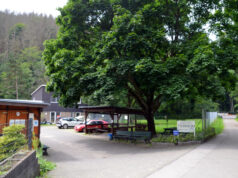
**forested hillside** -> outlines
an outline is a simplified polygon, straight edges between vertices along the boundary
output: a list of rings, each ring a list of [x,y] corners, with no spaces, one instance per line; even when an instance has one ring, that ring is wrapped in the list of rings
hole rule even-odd
[[[55,19],[51,16],[38,15],[33,13],[29,14],[16,14],[6,11],[4,12],[0,12],[0,98],[10,98],[29,99],[32,91],[38,87],[38,85],[46,83],[47,79],[44,74],[45,66],[41,59],[42,52],[44,48],[43,42],[48,39],[55,38],[58,29],[55,23]]]

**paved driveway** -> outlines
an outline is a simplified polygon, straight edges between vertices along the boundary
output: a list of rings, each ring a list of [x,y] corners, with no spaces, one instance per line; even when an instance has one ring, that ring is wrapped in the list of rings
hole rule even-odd
[[[206,178],[238,178],[238,123],[234,120],[225,120],[225,129],[224,133],[206,143],[201,145],[179,146],[162,146],[154,145],[150,146],[143,144],[133,145],[135,144],[118,143],[113,141],[109,141],[106,136],[87,136],[73,132],[73,130],[60,130],[54,127],[43,127],[41,137],[42,142],[50,146],[48,159],[57,163],[57,168],[48,175],[54,178],[87,178],[91,177],[96,178],[126,178],[124,177],[133,178]]]
[[[112,141],[109,141],[106,135],[95,135],[87,136],[80,133],[76,133],[71,129],[66,130],[53,127],[42,127],[41,134],[41,142],[49,146],[50,146],[48,159],[56,163],[57,164],[57,168],[49,173],[49,176],[53,178],[87,178],[91,177],[96,178],[126,178],[124,177],[135,178],[146,177],[165,165],[169,164],[183,155],[194,149],[198,145],[184,146],[162,146],[154,145],[150,146],[145,144],[138,144],[136,145],[128,143],[120,143]]]

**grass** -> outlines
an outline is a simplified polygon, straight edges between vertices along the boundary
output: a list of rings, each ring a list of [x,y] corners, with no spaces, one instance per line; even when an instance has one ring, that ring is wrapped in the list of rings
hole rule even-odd
[[[44,178],[42,177],[46,178],[47,177],[47,173],[52,170],[55,169],[56,165],[55,163],[48,161],[43,157],[43,146],[39,147],[39,143],[40,143],[38,138],[36,137],[34,132],[33,131],[33,136],[32,143],[33,147],[36,151],[36,157],[38,158],[38,162],[40,166],[40,176],[36,178]]]
[[[193,133],[189,133],[184,135],[180,135],[176,138],[180,141],[184,142],[194,140],[201,140],[203,139],[202,124],[202,119],[186,119],[186,121],[190,121],[195,120],[196,137],[195,138]],[[217,118],[210,126],[206,131],[205,134],[205,138],[210,138],[221,133],[224,129],[224,125],[223,120],[222,118]],[[167,120],[155,120],[155,124],[156,130],[157,133],[161,133],[164,132],[164,129],[167,128],[177,127],[177,122],[178,120],[173,119],[169,119]],[[174,136],[172,135],[167,135],[169,136],[163,135],[159,135],[159,136],[152,139],[152,141],[157,142],[162,142],[173,143],[176,141]],[[136,122],[139,124],[147,124],[147,121],[145,120],[140,120]]]
[[[41,124],[41,126],[47,127],[48,126],[57,126],[54,124]]]
[[[215,130],[215,134],[217,135],[223,132],[224,128],[224,126],[223,119],[219,117],[220,118],[218,118],[212,123],[210,127],[214,128]]]
[[[166,120],[155,120],[156,133],[159,133],[164,132],[164,128],[178,127],[177,126],[177,120],[173,119],[170,119]],[[202,119],[185,119],[188,121],[195,120],[196,133],[202,132]],[[138,120],[137,123],[140,124],[147,124],[147,121],[145,120]]]

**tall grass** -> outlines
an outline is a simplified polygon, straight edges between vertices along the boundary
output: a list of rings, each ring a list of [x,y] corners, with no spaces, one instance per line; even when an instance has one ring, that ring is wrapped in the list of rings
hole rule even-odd
[[[215,134],[217,135],[223,132],[224,128],[224,124],[223,119],[219,117],[220,118],[218,118],[212,123],[210,127],[214,128],[215,130]]]

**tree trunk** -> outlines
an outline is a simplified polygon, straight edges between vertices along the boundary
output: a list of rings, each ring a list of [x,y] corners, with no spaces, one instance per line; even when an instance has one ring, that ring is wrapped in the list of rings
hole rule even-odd
[[[152,135],[152,137],[156,135],[155,125],[154,120],[154,114],[151,113],[147,113],[145,116],[147,120],[147,122],[148,130],[151,131]]]
[[[229,96],[230,102],[230,112],[233,113],[234,113],[234,98],[231,96]]]
[[[16,89],[16,99],[18,99],[18,81],[17,72],[16,74],[16,81],[15,85]]]

